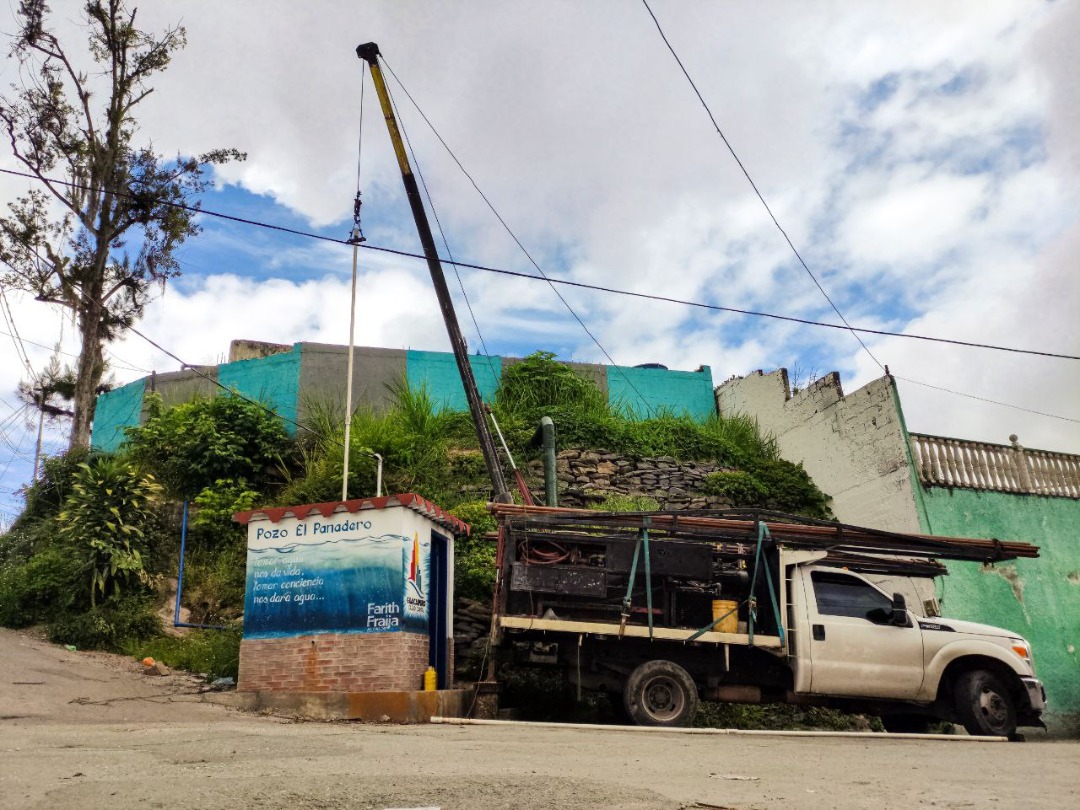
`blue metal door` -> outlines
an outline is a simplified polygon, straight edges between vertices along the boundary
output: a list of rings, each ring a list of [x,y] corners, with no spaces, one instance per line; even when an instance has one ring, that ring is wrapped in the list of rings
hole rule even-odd
[[[437,689],[444,689],[448,687],[449,653],[448,645],[449,627],[449,612],[452,608],[448,603],[448,574],[449,540],[432,531],[431,540],[431,557],[429,593],[429,665],[435,668],[437,675]]]

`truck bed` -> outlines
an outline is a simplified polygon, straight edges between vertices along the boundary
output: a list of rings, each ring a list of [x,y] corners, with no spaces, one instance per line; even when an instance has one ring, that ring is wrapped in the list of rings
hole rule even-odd
[[[632,623],[622,627],[618,623],[581,621],[523,616],[500,616],[498,622],[502,629],[598,635],[639,638],[650,638],[650,628]],[[706,632],[695,639],[693,643],[716,644],[750,645],[749,634],[712,632]],[[684,628],[654,627],[651,632],[651,638],[663,640],[685,641],[695,634],[696,630]],[[753,646],[779,650],[782,646],[780,637],[754,633]]]

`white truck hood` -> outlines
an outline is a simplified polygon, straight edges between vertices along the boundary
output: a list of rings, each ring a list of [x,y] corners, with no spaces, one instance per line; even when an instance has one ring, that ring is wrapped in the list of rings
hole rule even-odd
[[[968,634],[998,637],[1003,638],[1018,638],[1023,637],[1006,629],[988,625],[949,618],[936,617],[934,618],[920,618],[920,625],[925,629],[929,630],[950,628],[956,632]]]

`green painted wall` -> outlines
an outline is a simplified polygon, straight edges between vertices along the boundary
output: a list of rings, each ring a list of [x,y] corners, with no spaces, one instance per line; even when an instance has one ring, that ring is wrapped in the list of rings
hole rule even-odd
[[[139,425],[145,389],[146,379],[144,378],[100,395],[97,400],[92,428],[92,448],[108,452],[115,452],[125,438],[124,427]]]
[[[218,380],[224,386],[270,407],[285,420],[285,426],[290,435],[295,435],[299,398],[301,359],[301,350],[298,343],[291,352],[227,363],[218,367]]]
[[[924,490],[921,499],[923,526],[935,535],[1025,540],[1040,546],[1040,557],[987,566],[972,563],[948,562],[950,575],[941,579],[938,592],[943,594],[943,615],[1008,628],[1026,637],[1033,645],[1036,672],[1046,685],[1048,696],[1048,724],[1053,730],[1080,733],[1080,500],[934,487]]]
[[[638,417],[647,417],[658,409],[669,410],[677,415],[688,414],[697,419],[706,419],[716,413],[715,396],[710,366],[702,366],[698,372],[675,371],[664,369],[606,366],[609,402],[623,408]]]
[[[410,388],[417,389],[424,385],[435,404],[446,410],[468,411],[468,404],[454,355],[450,353],[409,350],[407,354],[406,373]],[[502,358],[476,355],[470,355],[469,360],[481,398],[488,403],[492,400],[502,373]]]

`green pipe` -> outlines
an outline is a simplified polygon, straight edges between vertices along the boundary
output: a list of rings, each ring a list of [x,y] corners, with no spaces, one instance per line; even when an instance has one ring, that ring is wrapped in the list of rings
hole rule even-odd
[[[550,417],[544,416],[540,421],[540,428],[542,443],[545,489],[545,498],[547,506],[558,507],[556,456],[555,425]]]

